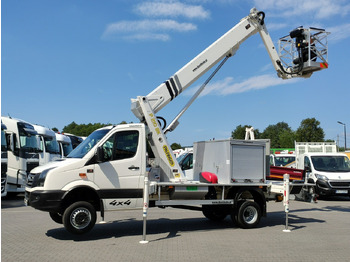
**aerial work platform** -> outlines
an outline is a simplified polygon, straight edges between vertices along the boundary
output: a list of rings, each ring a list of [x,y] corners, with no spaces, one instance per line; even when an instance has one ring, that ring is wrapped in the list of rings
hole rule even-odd
[[[319,71],[328,68],[328,40],[327,38],[330,33],[325,31],[324,29],[312,28],[313,27],[307,28],[299,27],[286,36],[279,39],[279,53],[281,64],[286,70],[289,73],[298,74],[306,78],[310,77],[313,72]]]

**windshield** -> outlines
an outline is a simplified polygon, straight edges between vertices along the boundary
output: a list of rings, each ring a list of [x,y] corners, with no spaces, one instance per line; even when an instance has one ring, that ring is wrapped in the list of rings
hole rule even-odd
[[[188,153],[186,154],[182,154],[185,156],[179,161],[180,167],[181,165],[182,170],[188,170],[193,168],[193,153]]]
[[[103,130],[99,130],[95,131],[91,134],[81,143],[66,157],[70,158],[83,158],[99,141],[111,130],[109,129],[101,129]]]
[[[285,166],[295,161],[295,156],[275,156],[275,166]]]
[[[188,155],[184,153],[185,154],[181,154],[179,157],[178,155],[177,162],[179,163],[183,160],[185,156],[186,156]]]
[[[37,133],[31,125],[24,123],[17,123],[19,134],[20,148],[25,151],[28,152],[39,152],[40,150],[37,137]]]
[[[64,156],[68,156],[73,150],[72,144],[70,144],[62,143],[63,150],[63,154]]]
[[[345,156],[312,156],[311,158],[314,168],[319,171],[334,172],[350,172],[350,163],[349,159]]]
[[[54,154],[59,154],[59,146],[57,141],[55,137],[44,137],[45,147],[47,152]]]

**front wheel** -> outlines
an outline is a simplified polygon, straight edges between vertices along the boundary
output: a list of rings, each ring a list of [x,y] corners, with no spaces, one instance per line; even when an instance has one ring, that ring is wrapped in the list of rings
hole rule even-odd
[[[74,234],[83,234],[89,232],[94,226],[96,222],[96,211],[92,204],[88,202],[82,201],[71,204],[64,212],[63,215],[63,223],[67,231]]]
[[[256,202],[250,201],[245,201],[239,208],[237,216],[237,222],[240,227],[246,229],[256,227],[259,222],[261,218],[261,211],[259,206]]]
[[[49,214],[52,220],[57,223],[59,224],[63,224],[62,215],[62,214],[54,212],[49,212]]]

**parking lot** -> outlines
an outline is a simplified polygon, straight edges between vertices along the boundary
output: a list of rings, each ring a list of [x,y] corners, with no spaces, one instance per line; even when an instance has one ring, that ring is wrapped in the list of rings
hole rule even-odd
[[[142,210],[107,213],[105,219],[107,223],[103,224],[98,223],[88,234],[81,236],[73,236],[65,230],[63,226],[52,221],[48,214],[23,205],[23,196],[2,199],[1,226],[1,261],[348,261],[350,256],[350,198],[335,198],[328,200],[320,200],[316,203],[310,203],[295,201],[290,201],[289,228],[292,232],[282,232],[285,227],[285,215],[282,203],[268,202],[268,216],[262,219],[258,228],[246,230],[236,227],[228,216],[223,222],[213,222],[206,219],[201,212],[169,208],[165,209],[154,208],[149,210],[147,226],[147,236],[148,244],[139,244],[142,237]]]

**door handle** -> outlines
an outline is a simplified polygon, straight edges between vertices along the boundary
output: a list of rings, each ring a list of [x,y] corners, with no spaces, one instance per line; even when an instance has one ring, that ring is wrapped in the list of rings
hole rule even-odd
[[[127,168],[130,170],[139,170],[140,168],[139,167],[131,166]]]

